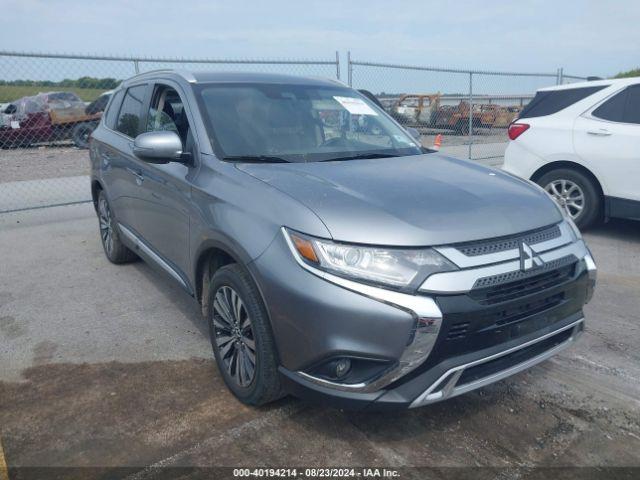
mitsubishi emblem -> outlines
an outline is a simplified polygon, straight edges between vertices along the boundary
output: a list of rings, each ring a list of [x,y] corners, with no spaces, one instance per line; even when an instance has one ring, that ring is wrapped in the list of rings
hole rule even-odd
[[[523,273],[532,269],[540,267],[544,265],[544,262],[540,256],[536,253],[533,250],[527,243],[521,242],[519,247],[520,255],[520,269]]]

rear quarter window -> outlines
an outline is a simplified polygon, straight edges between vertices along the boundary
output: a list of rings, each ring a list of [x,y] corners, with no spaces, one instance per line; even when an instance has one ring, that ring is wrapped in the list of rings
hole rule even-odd
[[[520,119],[525,118],[538,117],[550,115],[556,113],[597,92],[607,87],[607,84],[602,86],[585,87],[559,90],[541,91],[537,92],[535,96],[528,105],[524,108],[519,116]]]
[[[124,94],[124,90],[118,90],[114,95],[112,100],[108,106],[105,115],[105,125],[111,129],[115,129],[115,125],[117,116],[122,100]]]

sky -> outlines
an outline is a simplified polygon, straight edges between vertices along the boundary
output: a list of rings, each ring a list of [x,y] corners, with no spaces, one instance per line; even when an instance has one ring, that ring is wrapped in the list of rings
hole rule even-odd
[[[389,1],[330,0],[310,1],[272,0],[268,1],[166,0],[145,1],[125,0],[0,0],[4,28],[0,29],[0,50],[96,54],[223,58],[296,58],[333,59],[337,50],[344,60],[348,49],[354,59],[388,63],[513,71],[554,72],[561,66],[566,73],[582,76],[593,75],[608,76],[640,65],[640,0],[580,1],[547,0],[493,1],[458,0],[433,2],[425,0]]]

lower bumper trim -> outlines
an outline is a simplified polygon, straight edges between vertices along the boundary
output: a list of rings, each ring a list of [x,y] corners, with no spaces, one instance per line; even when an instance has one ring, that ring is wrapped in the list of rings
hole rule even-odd
[[[495,382],[527,369],[549,358],[573,343],[582,332],[584,319],[580,318],[579,320],[547,334],[520,345],[484,358],[479,359],[469,363],[457,366],[448,370],[410,404],[410,408],[418,407],[463,394]],[[522,362],[486,376],[468,382],[460,384],[460,380],[466,370],[501,358],[532,346],[569,330],[571,334],[564,341],[541,353]]]

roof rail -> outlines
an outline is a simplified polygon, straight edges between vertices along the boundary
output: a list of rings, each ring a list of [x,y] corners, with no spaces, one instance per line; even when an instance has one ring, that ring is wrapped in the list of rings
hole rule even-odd
[[[191,83],[195,83],[196,79],[194,75],[190,72],[185,70],[167,69],[157,69],[139,73],[125,80],[125,83],[135,79],[141,79],[146,76],[155,75],[162,73],[172,73],[182,77],[185,80]]]

